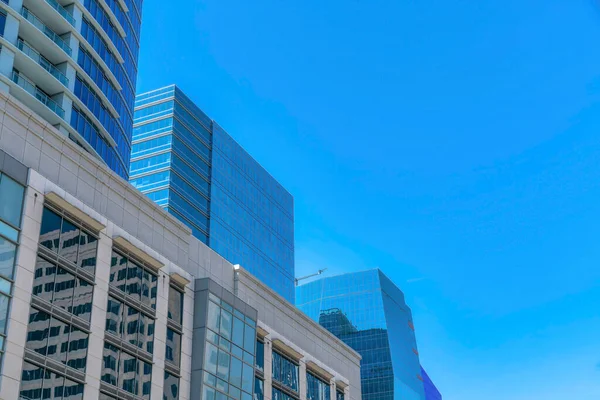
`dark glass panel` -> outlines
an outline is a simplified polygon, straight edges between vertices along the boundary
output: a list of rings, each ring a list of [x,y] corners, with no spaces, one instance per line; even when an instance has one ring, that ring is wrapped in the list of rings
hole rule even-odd
[[[60,248],[59,255],[71,262],[77,263],[78,252],[79,242],[79,228],[65,219],[63,220],[60,238]]]
[[[58,266],[55,279],[54,288],[53,304],[66,310],[72,312],[73,297],[75,284],[75,277],[70,273],[64,269]]]
[[[169,328],[168,327],[167,331],[166,352],[165,359],[170,362],[174,365],[179,366],[180,361],[181,347],[181,335]]]
[[[66,363],[66,358],[68,350],[70,326],[55,318],[51,318],[50,329],[48,340],[48,344],[47,357],[51,358],[62,363]]]
[[[65,379],[64,391],[64,395],[63,400],[83,400],[84,386],[83,384],[72,381],[68,379]],[[56,398],[59,399],[61,398]]]
[[[138,344],[139,321],[140,315],[139,311],[129,306],[125,305],[124,320],[124,340],[132,344],[137,346]]]
[[[65,378],[52,372],[47,370],[45,374],[46,376],[43,383],[43,388],[42,399],[63,399],[63,395],[64,389]]]
[[[127,276],[127,258],[118,253],[113,251],[111,260],[110,283],[125,293],[126,280]]]
[[[38,256],[36,263],[36,267],[33,286],[33,294],[51,303],[54,295],[54,288],[56,273],[58,267],[52,263]]]
[[[79,238],[79,248],[78,261],[77,263],[80,268],[88,272],[93,274],[95,271],[97,256],[97,251],[98,241],[95,237],[82,230]]]
[[[137,300],[140,300],[141,291],[142,287],[142,278],[143,272],[143,268],[130,260],[128,260],[127,274],[126,293],[131,296]]]
[[[14,266],[16,251],[16,245],[9,241],[1,237],[0,238],[0,275],[9,279],[13,279]]]
[[[109,384],[116,386],[118,382],[119,353],[119,349],[105,342],[103,353],[103,366],[102,371],[101,380]]]
[[[165,371],[164,381],[163,400],[177,400],[179,392],[179,378],[170,374]]]
[[[144,269],[143,273],[142,290],[142,301],[147,305],[154,309],[156,306],[157,284],[157,276],[152,274]]]
[[[168,317],[181,325],[182,322],[183,306],[183,293],[180,292],[172,287],[169,287],[169,294]]]
[[[119,387],[124,390],[130,393],[137,395],[139,392],[139,383],[138,379],[139,371],[139,361],[133,356],[125,352],[121,351],[120,355],[119,366]]]
[[[48,338],[50,329],[50,315],[44,312],[32,308],[29,319],[26,347],[27,348],[45,356],[47,353]]]
[[[43,212],[40,236],[40,244],[58,254],[59,245],[59,241],[62,221],[62,217],[50,210],[45,208]]]
[[[76,277],[75,284],[73,302],[73,314],[87,321],[90,321],[91,315],[92,305],[93,289],[93,285],[82,279]]]
[[[120,337],[123,333],[123,315],[124,305],[119,301],[109,297],[108,302],[107,308],[106,331],[111,332]]]
[[[42,395],[42,391],[43,381],[49,377],[49,374],[42,368],[24,361],[23,365],[20,397],[27,399],[41,399]]]
[[[86,364],[89,335],[85,332],[75,327],[71,327],[71,331],[69,339],[69,345],[67,359],[67,365],[77,370],[85,371]]]

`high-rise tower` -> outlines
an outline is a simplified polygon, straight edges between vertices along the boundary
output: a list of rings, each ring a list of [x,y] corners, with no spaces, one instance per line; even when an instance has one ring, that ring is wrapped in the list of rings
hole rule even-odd
[[[142,7],[142,0],[0,0],[0,90],[7,91],[32,109],[49,123],[94,156],[104,161],[111,169],[124,178],[128,177],[136,82]]]

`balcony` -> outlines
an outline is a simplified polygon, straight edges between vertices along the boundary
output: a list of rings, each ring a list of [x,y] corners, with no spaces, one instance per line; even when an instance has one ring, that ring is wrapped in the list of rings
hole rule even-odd
[[[73,26],[75,26],[75,20],[72,14],[68,11],[61,5],[55,0],[46,0],[46,2],[60,14],[64,18]]]
[[[22,52],[35,61],[43,68],[57,79],[66,87],[68,87],[69,79],[60,71],[48,60],[38,52],[19,38],[17,42],[17,46]]]
[[[35,15],[25,7],[22,7],[21,11],[21,15],[27,20],[34,26],[43,33],[66,53],[70,56],[72,55],[72,50],[62,38],[51,29],[47,26]]]
[[[28,79],[22,75],[21,75],[16,71],[12,71],[12,81],[38,100],[62,119],[64,119],[65,115],[65,111],[52,99],[46,94],[36,87],[37,86]]]

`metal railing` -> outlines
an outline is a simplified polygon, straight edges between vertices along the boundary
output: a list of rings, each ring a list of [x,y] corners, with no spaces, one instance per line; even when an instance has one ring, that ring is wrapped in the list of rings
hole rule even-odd
[[[68,11],[61,5],[55,0],[46,0],[47,3],[51,6],[73,26],[75,26],[75,20],[72,14]]]
[[[21,39],[19,38],[17,42],[17,46],[22,52],[35,61],[43,68],[59,80],[64,86],[68,87],[69,79],[60,71],[48,60],[37,51],[30,46]]]
[[[62,38],[56,33],[44,24],[41,20],[25,7],[22,7],[21,11],[21,15],[31,23],[42,32],[62,49],[70,56],[72,55],[72,50]]]
[[[59,106],[57,102],[52,99],[46,94],[42,91],[32,82],[28,79],[21,75],[16,71],[12,71],[12,81],[18,85],[37,99],[64,120],[65,115],[65,111]]]

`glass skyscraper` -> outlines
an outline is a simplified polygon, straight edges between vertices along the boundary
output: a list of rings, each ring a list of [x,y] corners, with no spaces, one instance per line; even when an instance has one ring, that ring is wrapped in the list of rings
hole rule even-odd
[[[293,197],[225,131],[202,111],[175,84],[141,94],[136,97],[130,175],[130,182],[158,204],[190,227],[194,235],[232,263],[241,265],[289,301],[294,302],[294,240]]]
[[[441,394],[423,367],[421,367],[421,375],[423,379],[425,398],[427,400],[442,400],[442,396]]]
[[[142,8],[142,0],[82,0],[78,1],[52,0],[0,0],[0,86],[29,107],[48,122],[87,151],[103,161],[125,180],[128,176],[136,82]]]
[[[404,295],[379,269],[319,279],[296,288],[296,305],[304,312],[363,356],[361,363],[362,400],[425,400],[425,394],[411,311],[405,302]]]

